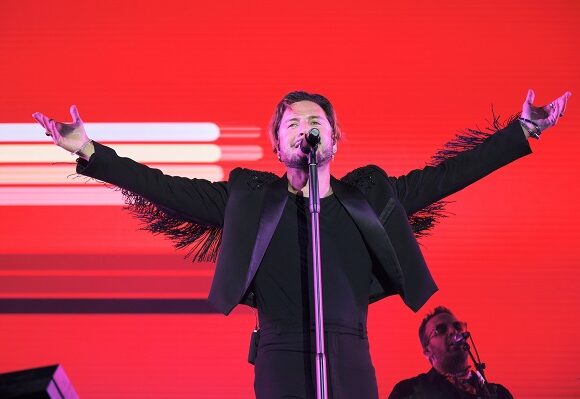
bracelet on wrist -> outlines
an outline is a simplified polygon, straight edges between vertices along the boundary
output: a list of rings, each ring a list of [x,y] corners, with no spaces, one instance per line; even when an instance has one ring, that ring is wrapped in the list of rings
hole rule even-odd
[[[80,156],[80,152],[81,152],[85,149],[88,144],[92,143],[92,140],[88,139],[85,143],[82,144],[80,148],[73,152],[71,152],[71,155],[76,156]]]
[[[519,121],[521,126],[528,132],[529,136],[535,139],[539,140],[540,136],[542,132],[538,124],[535,122],[531,120],[524,118],[521,117],[517,119]]]

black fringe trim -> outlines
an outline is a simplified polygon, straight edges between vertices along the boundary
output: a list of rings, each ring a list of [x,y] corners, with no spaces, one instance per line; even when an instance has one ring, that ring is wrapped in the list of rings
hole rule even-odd
[[[203,224],[193,221],[184,220],[183,215],[177,215],[172,212],[157,205],[142,197],[127,190],[121,189],[125,202],[127,211],[146,224],[141,230],[147,230],[155,234],[163,234],[174,242],[174,246],[178,249],[189,248],[185,258],[191,258],[192,262],[214,262],[217,258],[217,254],[221,243],[222,235],[222,228],[219,226],[215,226]]]
[[[483,129],[477,127],[473,129],[469,128],[459,132],[454,139],[448,142],[433,156],[428,164],[430,166],[437,166],[446,160],[455,156],[462,152],[469,150],[483,143],[488,138],[518,118],[519,115],[514,115],[508,118],[506,121],[502,122],[500,116],[495,114],[495,112],[492,105],[492,121],[487,120],[488,126]]]
[[[449,213],[444,209],[448,202],[440,200],[408,216],[408,220],[414,234],[417,239],[421,238],[430,234],[431,230],[439,223],[440,219],[447,217]]]
[[[496,114],[492,105],[492,120],[487,120],[488,126],[482,129],[478,127],[474,128],[468,128],[458,133],[455,138],[444,144],[443,148],[436,152],[427,165],[430,166],[437,166],[445,161],[473,148],[481,144],[495,133],[517,119],[519,115],[510,116],[506,120],[502,122],[500,116]],[[410,215],[409,216],[409,222],[416,237],[419,238],[429,235],[434,226],[443,218],[448,216],[445,207],[450,201],[440,200]]]

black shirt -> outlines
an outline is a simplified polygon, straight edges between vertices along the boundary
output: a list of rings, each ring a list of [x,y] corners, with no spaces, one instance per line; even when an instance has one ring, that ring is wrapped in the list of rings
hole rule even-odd
[[[313,304],[311,231],[308,198],[288,193],[289,197],[280,220],[254,280],[254,284],[260,321],[263,324],[273,324],[291,329],[303,329],[307,326],[314,327]],[[324,324],[359,328],[366,325],[369,291],[371,279],[372,261],[362,237],[350,216],[333,194],[321,199],[320,222],[320,230]]]

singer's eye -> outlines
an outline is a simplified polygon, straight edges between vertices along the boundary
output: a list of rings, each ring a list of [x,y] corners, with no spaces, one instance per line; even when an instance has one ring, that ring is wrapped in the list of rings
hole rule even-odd
[[[444,323],[440,324],[438,324],[435,328],[435,334],[433,335],[442,335],[446,333],[447,333],[448,327],[448,325]]]
[[[466,330],[466,322],[456,321],[450,324],[446,323],[441,323],[437,325],[436,325],[434,330],[433,335],[443,335],[447,333],[450,326],[451,327],[456,331],[461,332],[462,332]]]
[[[466,326],[467,325],[463,322],[457,321],[453,323],[453,326],[456,331],[462,332],[465,330]]]
[[[292,123],[288,125],[287,128],[293,128],[299,125],[296,123]]]
[[[316,125],[321,125],[321,123],[319,121],[315,120],[311,122],[311,124]]]

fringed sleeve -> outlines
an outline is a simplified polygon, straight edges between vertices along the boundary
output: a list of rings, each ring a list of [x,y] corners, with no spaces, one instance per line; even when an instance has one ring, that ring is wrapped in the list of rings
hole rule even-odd
[[[517,119],[518,115],[509,117],[505,122],[501,122],[499,115],[496,115],[492,107],[492,120],[488,122],[488,126],[483,129],[478,128],[468,128],[458,133],[455,138],[448,142],[432,156],[431,160],[428,164],[428,166],[438,166],[446,160],[455,156],[462,152],[469,150],[481,144],[492,135],[506,126],[510,123]]]
[[[130,191],[121,189],[127,209],[136,217],[144,223],[143,229],[156,234],[162,234],[174,242],[174,246],[178,249],[187,249],[186,258],[190,258],[194,262],[212,262],[216,261],[222,239],[222,226],[201,223],[188,217],[153,203],[145,198]],[[278,178],[275,174],[240,168],[236,168],[230,175],[231,180],[242,174],[247,175],[247,185],[252,190],[262,190],[266,184]]]
[[[438,166],[447,160],[456,156],[463,152],[470,150],[481,144],[495,133],[514,121],[519,115],[511,116],[502,122],[500,116],[495,114],[492,107],[492,120],[488,122],[488,126],[482,129],[478,127],[474,128],[468,128],[458,133],[455,138],[444,144],[443,147],[434,154],[427,166],[435,167]],[[443,200],[439,200],[409,215],[409,222],[416,237],[419,238],[429,235],[435,225],[443,218],[448,216],[445,207],[448,201]]]
[[[169,238],[177,249],[187,249],[186,258],[190,258],[192,262],[215,262],[222,238],[222,228],[189,220],[181,215],[177,215],[169,210],[154,204],[140,195],[135,194],[127,190],[121,189],[126,206],[126,209],[134,216],[144,223],[143,229],[151,232],[154,234],[162,234]]]
[[[209,220],[219,220],[220,211],[218,204],[225,206],[227,191],[225,182],[213,183],[202,181],[197,189],[186,190],[189,179],[168,176],[164,186],[166,195],[180,193],[180,200],[183,205],[183,211],[172,210],[148,199],[146,193],[156,190],[156,184],[165,179],[161,171],[143,165],[128,158],[120,157],[110,148],[94,141],[95,151],[88,162],[80,158],[77,161],[77,173],[101,182],[112,189],[120,190],[123,195],[127,210],[144,223],[143,230],[147,230],[155,234],[163,234],[171,240],[176,248],[187,250],[186,256],[194,261],[215,261],[221,240],[221,225],[198,221],[183,212],[191,208],[201,215],[205,208],[190,206],[188,201],[215,201],[216,207],[205,207],[214,211]]]
[[[446,202],[442,200],[429,205],[426,207],[410,215],[408,219],[415,237],[420,238],[430,234],[433,227],[439,222],[441,218],[448,217],[445,208]]]

